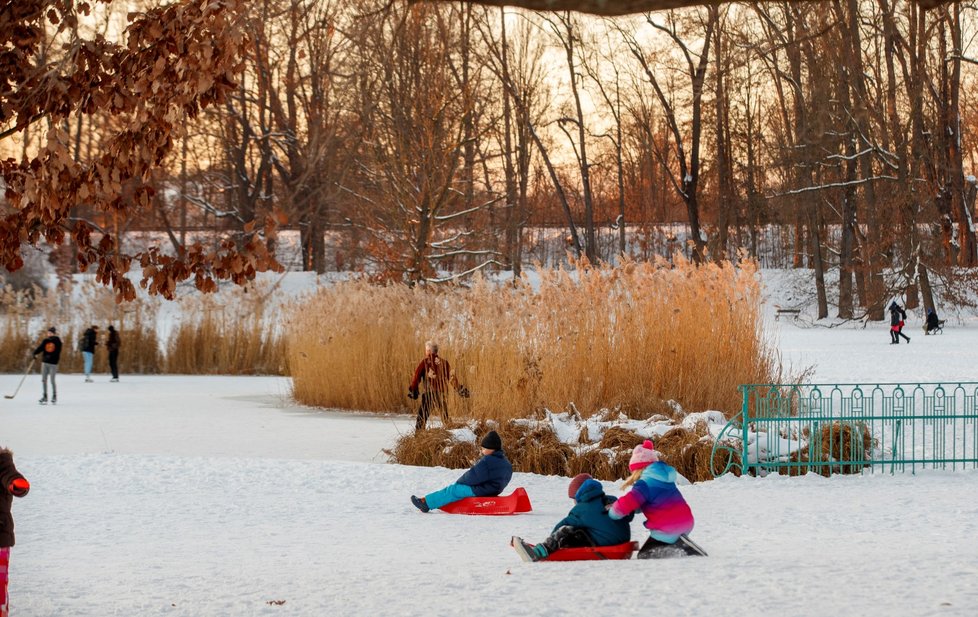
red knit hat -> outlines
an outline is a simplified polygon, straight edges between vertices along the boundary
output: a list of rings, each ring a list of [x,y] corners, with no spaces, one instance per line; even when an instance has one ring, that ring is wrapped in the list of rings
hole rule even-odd
[[[578,490],[585,481],[593,477],[587,473],[580,473],[573,478],[570,483],[568,489],[568,494],[569,498],[574,499]]]
[[[642,444],[636,446],[633,451],[629,464],[629,469],[632,471],[642,469],[653,463],[658,462],[659,458],[657,453],[654,449],[653,443],[649,440],[645,440]]]

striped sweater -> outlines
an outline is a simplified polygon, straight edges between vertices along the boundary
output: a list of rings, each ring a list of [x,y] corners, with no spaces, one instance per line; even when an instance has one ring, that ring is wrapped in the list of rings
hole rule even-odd
[[[680,535],[689,533],[693,529],[694,519],[691,510],[675,484],[677,473],[674,468],[662,462],[657,462],[645,468],[641,476],[628,493],[617,500],[610,509],[609,516],[614,519],[620,519],[637,510],[641,509],[646,518],[645,527],[649,529],[651,537],[666,543],[674,543]]]

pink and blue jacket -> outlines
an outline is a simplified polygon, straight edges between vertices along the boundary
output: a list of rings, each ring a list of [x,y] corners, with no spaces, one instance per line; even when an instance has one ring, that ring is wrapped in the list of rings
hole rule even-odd
[[[674,468],[662,462],[656,462],[644,469],[641,477],[627,494],[618,499],[611,507],[608,515],[613,519],[621,519],[637,510],[641,509],[646,518],[645,526],[649,531],[652,538],[667,543],[675,543],[680,535],[687,534],[693,529],[694,519],[691,510],[675,484],[677,473]]]

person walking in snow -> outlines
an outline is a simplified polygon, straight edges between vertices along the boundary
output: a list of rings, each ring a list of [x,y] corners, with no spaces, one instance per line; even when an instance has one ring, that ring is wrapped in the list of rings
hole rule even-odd
[[[438,356],[438,344],[428,340],[425,344],[425,356],[417,366],[411,383],[409,387],[409,397],[416,400],[419,396],[419,387],[423,381],[425,385],[425,392],[421,395],[421,400],[417,413],[416,432],[425,428],[430,414],[433,409],[439,410],[441,414],[443,425],[447,425],[449,421],[446,386],[451,385],[461,397],[466,398],[470,395],[468,389],[459,384],[458,380],[448,361]]]
[[[510,542],[525,561],[537,561],[546,558],[555,551],[562,548],[590,546],[612,546],[630,541],[630,524],[635,514],[630,513],[619,519],[613,519],[608,514],[608,509],[618,498],[604,494],[603,486],[588,473],[580,473],[572,479],[568,488],[568,496],[576,502],[566,517],[557,523],[548,537],[536,545],[530,545],[518,537],[513,537]]]
[[[904,337],[909,344],[910,338],[906,335],[902,333],[906,318],[906,312],[901,306],[894,301],[889,306],[891,326],[891,344],[899,344],[899,337]]]
[[[56,328],[52,326],[48,330],[48,336],[42,340],[41,344],[34,350],[33,355],[36,359],[37,354],[42,354],[42,360],[41,371],[43,392],[42,397],[39,401],[42,405],[48,403],[47,388],[48,377],[51,381],[52,394],[51,403],[57,403],[56,376],[62,348],[62,341],[57,335]]]
[[[91,376],[93,364],[95,349],[98,344],[97,337],[98,326],[94,325],[84,331],[81,343],[81,350],[83,354],[84,364],[85,382],[92,382]]]
[[[14,526],[14,521],[11,513],[13,497],[24,497],[29,492],[30,484],[18,471],[14,465],[12,452],[6,448],[0,447],[0,617],[8,617],[9,613],[8,583],[9,577],[9,561],[11,550],[15,543]]]
[[[121,342],[119,334],[116,330],[113,325],[108,325],[108,337],[106,342],[106,346],[108,353],[108,360],[112,376],[111,382],[119,382],[118,358]]]
[[[650,439],[634,448],[629,465],[632,475],[622,484],[623,489],[631,487],[630,491],[612,504],[609,510],[609,517],[618,521],[640,509],[646,517],[644,525],[649,531],[649,537],[638,553],[638,559],[669,557],[678,554],[694,555],[703,553],[694,549],[694,545],[686,542],[685,537],[693,528],[694,520],[691,510],[675,483],[678,474],[674,468],[661,461]]]
[[[489,431],[481,442],[482,457],[453,484],[422,497],[411,496],[411,503],[425,514],[429,511],[468,497],[498,496],[510,482],[513,473],[512,466],[503,452],[501,439],[496,431]]]
[[[941,322],[934,308],[928,308],[927,311],[926,320],[924,328],[925,334],[928,335],[942,328]]]

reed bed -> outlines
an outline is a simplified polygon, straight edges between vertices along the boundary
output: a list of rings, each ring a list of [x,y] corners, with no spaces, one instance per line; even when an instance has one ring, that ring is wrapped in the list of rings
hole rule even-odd
[[[219,296],[192,296],[182,300],[181,319],[166,341],[165,365],[167,374],[287,374],[283,333],[272,314],[270,299],[274,290],[252,285],[244,288],[229,288]]]
[[[470,287],[427,289],[397,285],[379,286],[357,280],[323,289],[293,312],[288,325],[287,356],[293,379],[294,396],[299,402],[317,406],[388,412],[408,409],[407,387],[427,340],[435,340],[472,397],[464,400],[450,394],[449,404],[453,418],[504,421],[526,417],[543,409],[561,410],[574,405],[586,417],[604,408],[620,409],[636,419],[670,411],[666,401],[675,400],[688,410],[720,410],[729,415],[740,408],[740,383],[777,383],[781,370],[777,354],[761,329],[759,285],[752,262],[696,265],[677,257],[673,261],[627,262],[617,267],[594,266],[538,271],[539,283],[521,279],[503,287],[477,278]]]
[[[119,361],[121,374],[181,373],[186,374],[287,374],[283,331],[269,306],[273,289],[263,289],[254,285],[247,288],[230,288],[215,296],[188,295],[182,300],[177,323],[160,308],[165,306],[158,298],[142,299],[118,305],[111,291],[93,282],[76,285],[64,281],[55,292],[37,288],[17,291],[8,286],[0,291],[0,372],[22,372],[27,368],[31,353],[46,335],[48,327],[55,326],[63,343],[59,371],[67,373],[83,372],[83,356],[78,346],[83,332],[92,325],[100,326],[93,369],[98,374],[109,373],[106,343],[109,324],[119,331],[121,341]]]
[[[610,427],[598,443],[582,443],[577,448],[561,442],[551,426],[544,423],[518,421],[499,424],[483,421],[471,421],[471,429],[478,441],[490,430],[497,430],[502,440],[503,448],[515,471],[571,477],[584,472],[604,481],[618,481],[629,476],[628,463],[635,445],[642,443],[647,438],[623,427]],[[392,462],[409,465],[436,466],[458,469],[468,468],[481,454],[475,442],[457,440],[453,433],[442,427],[403,435],[388,454]],[[713,441],[705,424],[691,429],[676,426],[655,440],[655,447],[662,461],[676,468],[677,472],[692,482],[712,480],[715,473],[722,472],[727,460],[718,460],[714,468],[711,464]]]

